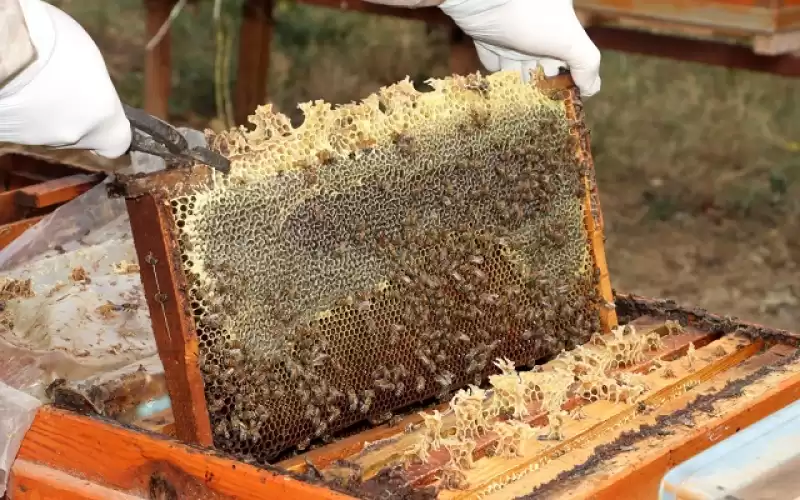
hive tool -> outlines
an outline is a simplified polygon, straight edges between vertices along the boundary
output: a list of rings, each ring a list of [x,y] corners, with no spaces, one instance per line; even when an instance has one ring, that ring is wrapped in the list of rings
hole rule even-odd
[[[141,109],[136,108],[123,104],[124,111],[131,125],[132,133],[131,146],[129,152],[140,152],[163,158],[168,164],[197,163],[206,165],[226,174],[230,171],[230,161],[223,156],[205,147],[199,146],[191,147],[186,138],[178,129]]]

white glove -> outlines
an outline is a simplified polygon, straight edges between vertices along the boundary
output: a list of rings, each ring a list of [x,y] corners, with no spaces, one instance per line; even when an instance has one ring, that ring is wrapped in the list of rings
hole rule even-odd
[[[468,35],[473,38],[481,61],[488,71],[517,70],[527,79],[532,69],[541,64],[547,76],[556,76],[560,67],[568,66],[574,81],[585,98],[600,91],[601,83],[599,69],[601,58],[600,52],[589,38],[576,16],[571,0],[445,0],[438,6]]]
[[[114,158],[124,154],[131,144],[131,129],[99,49],[79,24],[61,10],[40,0],[20,0],[31,40],[36,49],[37,57],[34,62],[0,89],[0,141],[21,144],[92,150],[105,157]],[[0,50],[14,50],[3,46]]]

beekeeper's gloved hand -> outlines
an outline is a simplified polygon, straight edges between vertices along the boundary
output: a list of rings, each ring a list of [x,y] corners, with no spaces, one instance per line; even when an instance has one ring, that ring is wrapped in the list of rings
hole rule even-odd
[[[368,0],[375,3],[414,8],[438,5],[466,34],[473,38],[482,64],[490,71],[519,70],[526,79],[539,62],[548,76],[556,76],[560,67],[568,67],[576,84],[585,98],[600,91],[601,81],[599,76],[600,52],[590,39],[578,20],[570,0]]]
[[[439,6],[465,33],[473,38],[482,64],[490,71],[507,70],[517,70],[527,77],[530,70],[536,67],[537,62],[541,64],[547,76],[557,75],[560,66],[568,66],[572,76],[582,95],[586,97],[597,93],[601,86],[599,71],[601,56],[599,50],[589,38],[576,16],[571,0],[444,0]]]
[[[0,34],[0,41],[6,44],[0,48],[0,126],[0,141],[21,144],[92,150],[103,156],[112,158],[120,156],[128,150],[131,140],[130,124],[125,116],[120,100],[108,74],[105,63],[96,45],[78,23],[59,9],[41,0],[0,0],[0,25],[7,35]],[[30,50],[31,41],[36,53],[32,62],[19,60],[13,56]],[[20,6],[24,17],[24,23],[19,14]],[[26,26],[28,37],[24,37]]]

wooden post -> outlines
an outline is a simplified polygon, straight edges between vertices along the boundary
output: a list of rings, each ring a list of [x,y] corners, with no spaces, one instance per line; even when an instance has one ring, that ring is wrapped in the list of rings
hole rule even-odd
[[[450,56],[449,60],[451,72],[455,74],[462,75],[473,73],[481,67],[474,44],[471,38],[462,32],[457,26],[453,25],[450,29],[450,38],[451,42],[450,49]]]
[[[235,118],[236,124],[246,124],[248,116],[254,112],[257,106],[265,104],[267,100],[267,86],[271,43],[273,28],[273,0],[245,0],[243,7],[242,25],[240,31],[240,44],[237,76],[235,94]]]
[[[147,112],[162,119],[167,119],[169,114],[169,96],[171,89],[171,42],[170,35],[168,32],[153,48],[145,53],[145,84],[144,107]],[[167,20],[177,0],[144,0],[146,11],[146,36],[148,42],[154,37]]]

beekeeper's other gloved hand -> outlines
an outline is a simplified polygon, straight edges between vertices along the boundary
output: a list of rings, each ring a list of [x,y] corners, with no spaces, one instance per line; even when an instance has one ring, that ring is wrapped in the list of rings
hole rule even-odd
[[[547,76],[556,76],[560,67],[568,67],[576,84],[585,98],[600,91],[601,83],[599,75],[600,53],[578,21],[571,0],[368,0],[375,3],[412,8],[437,6],[452,18],[462,31],[474,39],[478,54],[483,65],[490,71],[517,70],[527,79],[532,69],[541,64]]]
[[[111,81],[99,49],[80,25],[61,10],[41,0],[19,0],[30,38],[36,50],[36,60],[0,86],[0,142],[91,150],[102,156],[113,158],[124,154],[130,146],[131,130],[117,93]],[[0,47],[0,51],[14,51],[15,47]]]
[[[576,16],[571,0],[444,0],[439,6],[465,33],[473,38],[482,64],[490,71],[507,70],[518,70],[527,78],[530,70],[541,64],[547,76],[556,76],[560,67],[569,66],[572,77],[584,97],[590,96],[600,91],[601,83],[599,69],[601,58],[600,52],[588,36]]]

